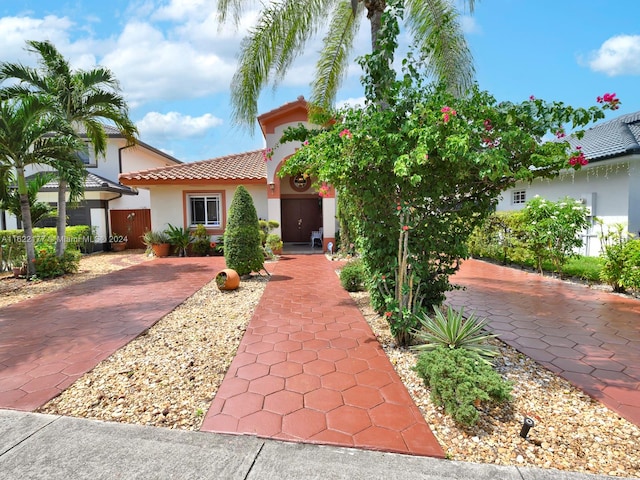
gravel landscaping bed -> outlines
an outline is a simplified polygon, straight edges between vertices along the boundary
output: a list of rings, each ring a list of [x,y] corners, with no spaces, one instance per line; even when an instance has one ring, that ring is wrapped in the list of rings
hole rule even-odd
[[[416,362],[415,353],[395,347],[386,321],[369,308],[367,293],[357,293],[352,295],[449,458],[463,461],[549,468],[621,476],[640,476],[640,428],[628,422],[551,372],[500,342],[496,342],[502,354],[496,365],[500,373],[514,383],[513,402],[495,409],[484,405],[480,422],[474,428],[461,428],[430,402],[428,390],[412,369]],[[220,292],[212,281],[148,331],[103,362],[42,408],[42,412],[182,429],[197,430],[237,349],[240,340],[266,285],[266,279],[258,277],[242,282],[238,291]],[[518,437],[524,414],[534,418],[536,423],[527,440]],[[83,268],[91,271],[91,261],[99,256],[83,258]],[[14,291],[18,296],[33,287],[22,280],[23,288]]]
[[[550,371],[500,341],[492,342],[501,350],[495,364],[501,375],[513,383],[513,401],[506,405],[494,407],[483,404],[480,421],[472,428],[462,428],[430,401],[429,392],[422,380],[413,369],[417,361],[417,354],[405,348],[396,347],[385,319],[375,313],[370,306],[368,292],[351,293],[406,387],[450,459],[463,461],[548,468],[616,476],[640,476],[640,428],[624,419]],[[534,419],[536,426],[530,430],[527,440],[519,436],[524,416]]]

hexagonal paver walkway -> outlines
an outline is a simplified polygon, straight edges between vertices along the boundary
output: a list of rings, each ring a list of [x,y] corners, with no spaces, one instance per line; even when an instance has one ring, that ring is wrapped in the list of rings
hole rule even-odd
[[[640,301],[606,292],[515,269],[508,268],[476,260],[466,260],[451,281],[466,288],[447,293],[447,302],[454,307],[464,307],[467,313],[473,312],[482,317],[487,317],[492,330],[505,342],[564,378],[631,422],[640,426]]]
[[[154,324],[211,280],[224,265],[223,257],[191,258],[158,258],[41,296],[2,308],[0,312],[0,408],[30,411],[38,408],[56,396],[78,378]]]
[[[444,453],[354,302],[342,288],[334,271],[336,265],[321,255],[285,256],[275,265],[273,275],[243,337],[237,353],[214,399],[200,430],[224,433],[249,434],[283,440],[344,446],[439,457],[443,457]]]

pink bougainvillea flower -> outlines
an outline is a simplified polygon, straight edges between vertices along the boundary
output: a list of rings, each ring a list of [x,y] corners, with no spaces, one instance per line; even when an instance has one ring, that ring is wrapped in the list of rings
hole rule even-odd
[[[534,95],[530,95],[529,99],[530,101],[534,101],[535,100],[535,96]]]
[[[443,106],[441,109],[441,113],[443,113],[443,119],[444,123],[447,123],[450,119],[451,116],[453,116],[457,115],[457,111],[448,106]]]
[[[406,225],[405,224],[402,228],[403,231],[407,231],[409,230],[409,226]]]
[[[557,131],[555,135],[556,135],[557,138],[564,138],[566,135],[563,129],[561,129]]]
[[[493,128],[493,126],[490,120],[489,119],[485,119],[483,123],[484,123],[484,127],[486,131],[491,131]]]
[[[402,208],[400,205],[397,205],[397,209],[399,212]]]
[[[339,134],[339,135],[341,138],[346,136],[348,138],[352,138],[352,134],[349,129],[343,129]]]
[[[581,147],[577,146],[575,151],[569,159],[569,165],[574,167],[578,165],[583,166],[587,165],[589,163],[587,158],[585,157],[584,152],[581,151]]]
[[[597,103],[608,103],[610,108],[613,110],[617,110],[619,107],[620,100],[616,97],[616,93],[606,93],[602,96],[598,96],[597,99]]]

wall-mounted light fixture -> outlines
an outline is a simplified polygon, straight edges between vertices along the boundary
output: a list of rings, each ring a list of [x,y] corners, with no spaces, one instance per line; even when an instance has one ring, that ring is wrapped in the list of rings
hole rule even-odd
[[[269,182],[269,187],[272,193],[273,192],[275,191],[275,183],[271,182],[270,184]]]

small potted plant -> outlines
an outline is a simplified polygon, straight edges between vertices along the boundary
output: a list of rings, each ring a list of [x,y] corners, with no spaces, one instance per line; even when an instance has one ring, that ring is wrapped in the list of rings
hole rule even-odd
[[[113,232],[110,239],[111,250],[115,252],[120,252],[126,250],[127,241],[127,237],[119,234],[120,233]]]
[[[142,240],[147,249],[152,251],[155,256],[160,257],[165,257],[169,255],[170,247],[171,245],[169,240],[169,236],[163,231],[146,231],[142,236]]]
[[[192,239],[191,248],[192,251],[195,256],[206,256],[210,254],[211,248],[211,238],[204,225],[199,224],[193,232],[191,232]]]
[[[15,278],[18,278],[22,276],[26,276],[27,274],[27,268],[26,257],[23,257],[19,262],[12,267],[12,272]]]
[[[265,246],[275,255],[281,255],[282,253],[283,243],[280,237],[276,234],[268,234],[266,238]]]
[[[187,249],[192,239],[189,230],[181,227],[176,227],[170,224],[169,224],[166,232],[169,238],[170,244],[174,246],[176,254],[180,257],[187,257]]]

